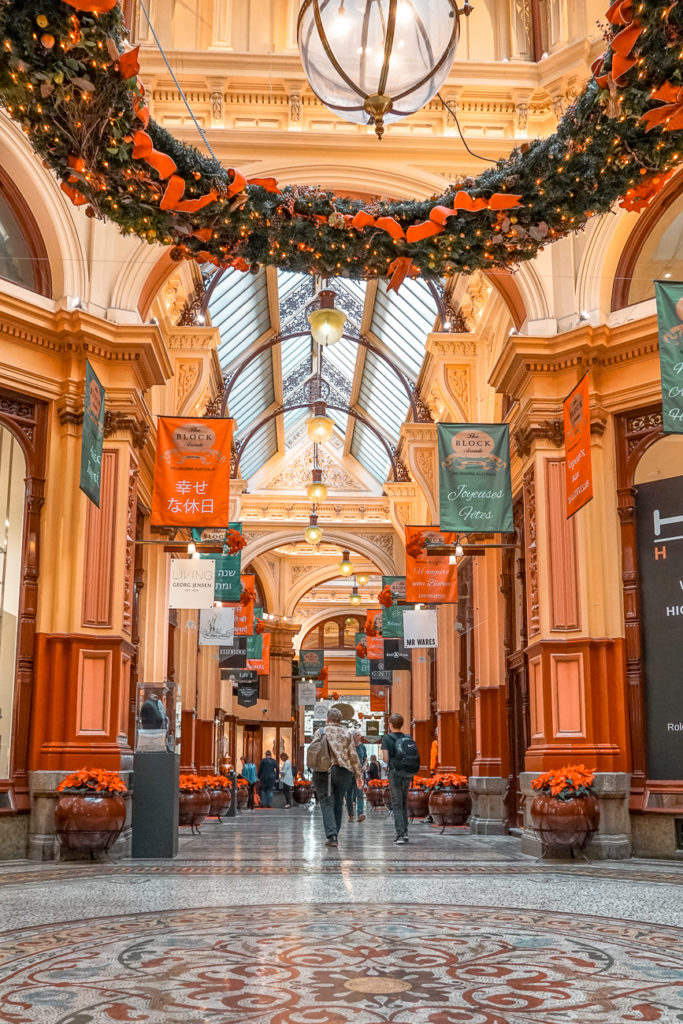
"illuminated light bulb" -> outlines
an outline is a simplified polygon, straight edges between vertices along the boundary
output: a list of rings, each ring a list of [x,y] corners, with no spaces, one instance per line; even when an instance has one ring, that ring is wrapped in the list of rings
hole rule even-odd
[[[357,586],[354,586],[352,592],[350,596],[350,604],[356,607],[360,605],[362,601],[361,595],[359,594]]]
[[[334,428],[334,421],[326,415],[326,406],[325,402],[316,402],[314,405],[314,413],[306,422],[309,438],[316,443],[323,443],[330,440],[333,434]]]
[[[356,577],[357,584],[360,586],[365,586],[367,583],[369,578],[367,574],[358,574]]]
[[[328,492],[327,486],[322,480],[322,470],[315,468],[312,471],[312,481],[307,487],[307,494],[310,501],[314,503],[318,503],[326,500]]]
[[[323,530],[318,524],[318,518],[315,513],[311,513],[309,520],[309,525],[304,532],[304,536],[307,542],[313,546],[319,543],[323,534]]]
[[[339,570],[343,576],[350,576],[354,570],[353,564],[350,560],[350,553],[348,549],[344,549],[342,560],[339,565]]]
[[[196,553],[196,546],[194,542],[189,542],[187,548],[187,553],[193,555]]]
[[[457,557],[454,553],[449,556],[449,565],[453,566],[457,565]]]
[[[464,551],[462,545],[458,540],[455,550],[455,554],[456,558],[460,558],[464,556]]]
[[[314,340],[322,346],[333,345],[341,339],[347,319],[346,314],[342,311],[334,308],[335,292],[328,290],[324,290],[319,293],[320,308],[312,311],[307,315],[311,328],[311,334]]]

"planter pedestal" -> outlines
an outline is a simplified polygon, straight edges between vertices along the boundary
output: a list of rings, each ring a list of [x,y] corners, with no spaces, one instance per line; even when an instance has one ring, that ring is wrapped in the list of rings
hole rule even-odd
[[[472,834],[479,835],[507,835],[505,802],[508,786],[508,780],[500,777],[469,777],[469,783],[470,793],[473,801],[472,814],[469,823]]]
[[[582,852],[590,860],[625,859],[631,857],[631,830],[629,813],[630,775],[626,773],[596,773],[593,787],[600,811],[600,818],[598,829],[587,842]],[[521,852],[538,857],[542,855],[542,844],[535,831],[531,816],[531,804],[537,793],[531,787],[531,783],[538,773],[526,772],[520,775],[521,790],[525,797],[524,812],[524,827],[521,839]]]

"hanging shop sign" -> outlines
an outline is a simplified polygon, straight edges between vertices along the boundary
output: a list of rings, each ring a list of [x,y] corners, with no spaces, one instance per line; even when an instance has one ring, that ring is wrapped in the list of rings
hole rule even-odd
[[[355,634],[356,658],[356,676],[368,676],[370,672],[370,664],[367,655],[367,638],[365,632],[359,632]],[[366,655],[358,654],[359,648],[366,651]]]
[[[221,668],[246,668],[246,638],[235,637],[232,645],[219,647],[219,664]]]
[[[211,527],[226,528],[229,522],[229,491],[231,446],[234,421],[229,419],[201,419],[159,417],[157,427],[157,441],[151,523],[158,526]]]
[[[565,444],[566,503],[568,519],[593,499],[593,488],[588,380],[586,373],[563,404]]]
[[[236,603],[232,603],[228,606],[234,609],[235,617],[235,636],[250,637],[254,631],[254,602],[253,598],[255,581],[255,576],[250,574],[240,576],[242,595],[241,600]]]
[[[509,436],[508,424],[448,424],[438,423],[437,427],[439,462],[440,528],[444,530],[466,533],[474,532],[481,533],[510,532],[514,530],[512,506]]]
[[[401,639],[385,639],[384,648],[384,663],[393,671],[412,670],[412,662],[411,651],[405,647]]]
[[[454,545],[456,541],[456,533],[444,533],[435,527],[415,526],[406,526],[406,595],[408,601],[427,604],[432,603],[456,603],[458,599],[457,566],[450,564],[448,555],[431,556],[427,554],[427,545]]]
[[[232,608],[216,608],[204,609],[200,611],[199,636],[199,646],[231,646],[234,641],[234,612]]]
[[[257,703],[260,693],[259,679],[257,673],[253,672],[250,679],[243,677],[237,680],[237,702],[239,706],[246,707],[252,707]]]
[[[655,281],[655,288],[659,334],[659,347],[662,397],[662,432],[667,433],[683,433],[683,282],[669,282]]]
[[[320,700],[315,703],[313,714],[315,719],[322,719],[323,725],[326,720],[328,711],[332,707],[333,703],[331,700]]]
[[[673,478],[653,481],[638,486],[636,495],[638,559],[640,579],[641,613],[645,679],[648,764],[648,779],[669,780],[680,777],[683,740],[683,688],[681,684],[680,657],[683,646],[683,595],[681,566],[683,562],[683,475]]]
[[[298,683],[297,690],[297,702],[298,706],[308,707],[312,707],[315,705],[316,697],[316,688],[315,683]]]
[[[406,576],[382,576],[382,588],[389,587],[395,602],[403,602],[406,598]]]
[[[324,650],[320,649],[312,650],[301,650],[299,655],[301,675],[307,678],[316,679],[319,677],[324,667]]]
[[[389,685],[382,683],[370,685],[370,707],[372,713],[383,712],[387,711],[387,697],[390,689]]]
[[[438,648],[438,636],[437,613],[435,609],[407,610],[404,615],[404,645],[406,649],[423,648]]]
[[[366,641],[367,657],[371,660],[381,660],[384,656],[384,640],[382,636],[368,636]]]
[[[105,391],[88,361],[86,362],[84,407],[81,449],[80,488],[96,506],[100,507],[101,473],[104,433],[105,403]]]
[[[263,638],[264,634],[257,631],[257,623],[263,619],[263,607],[254,607],[254,618],[252,635],[248,636],[246,641],[247,649],[247,655],[248,659],[261,660],[263,649]]]
[[[371,660],[369,676],[371,685],[383,684],[391,687],[393,679],[391,670],[384,660]]]
[[[170,568],[169,607],[173,609],[209,609],[214,607],[214,564],[200,559],[172,558]]]
[[[365,732],[367,737],[379,737],[379,728],[380,724],[378,720],[368,720],[365,724]]]
[[[223,602],[236,602],[240,600],[241,588],[240,579],[242,558],[241,549],[234,554],[202,554],[202,558],[214,560],[216,566],[215,579],[215,600]],[[192,536],[195,543],[205,542],[223,544],[226,538],[226,531],[213,528],[207,529],[192,529]],[[229,523],[228,530],[242,535],[242,523]]]
[[[258,638],[262,641],[261,648],[261,653],[259,657],[250,658],[247,650],[247,668],[254,670],[260,675],[268,675],[270,671],[271,633],[264,633]],[[247,637],[247,646],[252,638]]]

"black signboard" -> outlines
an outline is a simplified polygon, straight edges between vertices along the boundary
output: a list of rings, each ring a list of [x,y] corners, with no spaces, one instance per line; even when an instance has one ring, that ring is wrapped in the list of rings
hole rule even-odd
[[[411,651],[406,649],[400,639],[385,639],[384,644],[384,663],[391,671],[412,670],[412,662]]]
[[[238,670],[233,674],[237,683],[237,697],[238,705],[245,707],[252,707],[258,702],[260,691],[258,673],[247,670]]]
[[[683,475],[675,478],[655,481],[637,486],[637,531],[642,617],[642,634],[646,696],[648,753],[648,778],[656,780],[669,780],[680,778],[683,761],[683,687],[681,683],[680,659],[683,648]]]
[[[235,637],[233,645],[229,647],[223,646],[219,646],[219,665],[223,668],[246,669],[247,653],[247,637]]]
[[[384,660],[369,660],[370,672],[370,684],[379,684],[392,685],[392,671]]]

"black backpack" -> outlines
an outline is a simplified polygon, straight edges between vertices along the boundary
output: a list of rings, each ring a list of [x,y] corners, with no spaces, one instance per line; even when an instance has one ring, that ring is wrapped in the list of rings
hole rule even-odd
[[[421,763],[420,755],[415,740],[410,736],[401,734],[395,737],[394,751],[390,758],[391,770],[403,776],[412,776],[419,771]]]

